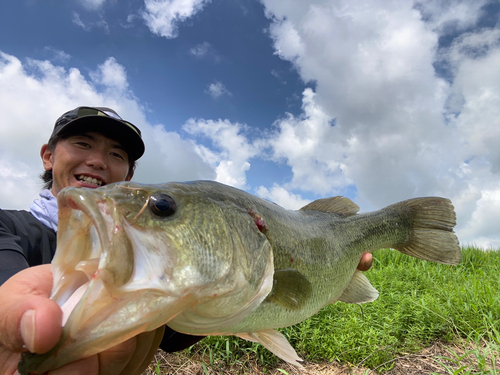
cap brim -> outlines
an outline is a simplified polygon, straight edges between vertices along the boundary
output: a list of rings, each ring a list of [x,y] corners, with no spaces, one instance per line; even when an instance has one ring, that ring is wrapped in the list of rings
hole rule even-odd
[[[56,134],[62,136],[70,134],[75,134],[85,132],[97,132],[109,138],[117,141],[121,144],[131,160],[137,160],[144,154],[145,148],[144,142],[139,134],[128,125],[118,120],[111,117],[101,116],[87,116],[75,119],[69,122],[59,129]]]

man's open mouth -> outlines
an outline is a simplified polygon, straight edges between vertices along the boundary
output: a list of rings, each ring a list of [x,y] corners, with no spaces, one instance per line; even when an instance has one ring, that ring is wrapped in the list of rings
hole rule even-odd
[[[102,180],[83,175],[80,175],[76,176],[76,178],[77,180],[85,183],[94,185],[98,186],[102,186],[106,184],[102,181]]]

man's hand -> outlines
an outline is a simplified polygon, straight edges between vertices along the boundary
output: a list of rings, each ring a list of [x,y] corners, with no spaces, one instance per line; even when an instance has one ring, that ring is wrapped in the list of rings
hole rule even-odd
[[[373,258],[371,253],[363,253],[363,254],[358,265],[357,269],[361,271],[366,271],[371,268],[372,264]]]
[[[0,375],[12,375],[17,374],[17,365],[22,351],[28,350],[39,354],[49,351],[58,341],[62,332],[62,311],[56,303],[49,299],[52,286],[52,274],[50,270],[50,264],[27,269],[15,275],[0,287]],[[151,361],[163,336],[164,326],[154,331],[141,334],[99,354],[68,364],[56,370],[50,371],[48,375],[61,375],[70,373],[76,375],[118,375],[139,374],[147,368]]]

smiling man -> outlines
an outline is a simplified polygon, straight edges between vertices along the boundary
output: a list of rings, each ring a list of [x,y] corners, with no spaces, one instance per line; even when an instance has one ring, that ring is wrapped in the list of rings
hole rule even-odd
[[[124,120],[113,109],[101,107],[79,107],[64,114],[56,121],[53,132],[47,144],[43,145],[40,153],[45,171],[41,176],[45,184],[44,189],[29,211],[0,210],[0,375],[15,375],[21,352],[27,349],[37,353],[46,352],[56,344],[62,332],[61,325],[62,314],[59,306],[49,299],[52,285],[52,276],[49,265],[55,253],[58,212],[56,195],[63,189],[68,186],[91,188],[96,188],[112,183],[131,179],[134,173],[136,162],[143,154],[145,149],[140,130],[134,125]],[[164,327],[151,332],[144,333],[102,353],[67,365],[58,370],[57,374],[140,374],[150,362],[160,343],[164,349],[171,351],[180,350],[199,340],[199,337],[183,335]]]
[[[95,188],[112,183],[131,179],[134,173],[136,162],[143,154],[145,149],[140,130],[134,125],[124,120],[112,109],[101,107],[79,107],[63,114],[56,122],[48,143],[42,146],[40,154],[43,162],[44,172],[41,176],[45,184],[45,189],[40,194],[40,199],[35,200],[29,211],[0,210],[0,285],[17,272],[29,267],[50,263],[55,251],[58,214],[56,195],[64,188],[69,186]]]

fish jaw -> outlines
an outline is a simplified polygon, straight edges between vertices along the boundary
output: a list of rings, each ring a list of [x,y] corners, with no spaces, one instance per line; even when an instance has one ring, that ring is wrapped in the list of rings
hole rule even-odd
[[[25,373],[33,372],[42,373],[78,359],[90,356],[116,345],[142,332],[155,329],[183,310],[190,302],[189,291],[178,288],[170,282],[176,255],[167,253],[171,245],[166,243],[161,254],[148,252],[148,260],[137,267],[140,253],[128,235],[130,224],[121,218],[112,199],[93,190],[72,188],[63,191],[58,195],[59,215],[58,247],[52,265],[54,280],[51,298],[60,305],[63,312],[63,331],[60,341],[51,351],[42,355],[34,355],[29,360],[25,356]]]

